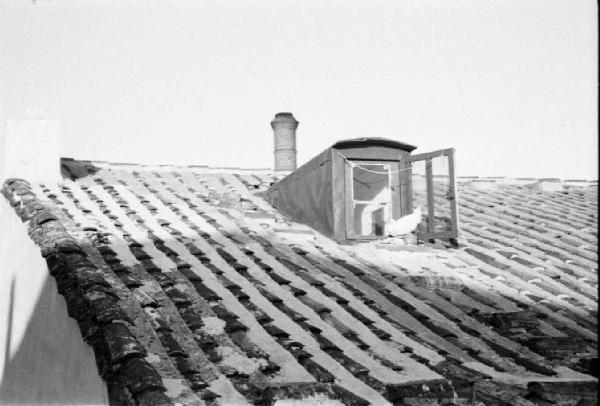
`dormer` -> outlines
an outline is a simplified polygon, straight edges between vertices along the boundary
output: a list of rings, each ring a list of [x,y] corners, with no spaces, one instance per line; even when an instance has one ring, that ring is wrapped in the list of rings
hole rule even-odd
[[[455,200],[454,165],[454,149],[446,149],[424,154],[412,155],[416,147],[396,140],[374,137],[340,140],[273,185],[266,194],[268,201],[281,212],[295,221],[307,224],[325,235],[340,241],[380,239],[394,234],[403,220],[414,222],[416,235],[425,240],[440,238],[447,239],[456,238],[459,233]],[[448,168],[446,176],[441,184],[437,178],[434,184],[433,161],[439,158],[444,158]],[[436,214],[435,200],[439,198],[439,186],[444,182],[448,187]],[[413,167],[421,163],[424,168],[423,174],[413,173]],[[417,197],[413,191],[413,182],[419,183]],[[412,212],[418,207],[423,216]],[[450,209],[448,213],[441,213],[446,206]],[[419,217],[411,220],[410,215]],[[414,203],[421,198],[419,205]],[[421,188],[426,193],[420,194]]]

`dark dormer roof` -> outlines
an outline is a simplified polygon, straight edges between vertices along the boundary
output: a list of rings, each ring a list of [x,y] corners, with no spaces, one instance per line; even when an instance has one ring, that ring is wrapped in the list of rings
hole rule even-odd
[[[382,146],[400,149],[406,151],[411,152],[418,147],[405,143],[390,139],[378,137],[362,137],[360,138],[355,138],[351,139],[341,140],[333,144],[332,148],[340,149],[356,147]]]

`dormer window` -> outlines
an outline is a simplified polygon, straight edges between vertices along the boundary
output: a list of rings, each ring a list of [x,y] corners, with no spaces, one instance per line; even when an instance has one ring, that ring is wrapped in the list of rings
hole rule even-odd
[[[352,173],[347,175],[352,177],[352,186],[349,190],[348,200],[351,206],[352,228],[349,234],[355,237],[378,238],[385,235],[385,226],[392,218],[391,167],[393,162],[359,161],[351,161],[347,169]]]

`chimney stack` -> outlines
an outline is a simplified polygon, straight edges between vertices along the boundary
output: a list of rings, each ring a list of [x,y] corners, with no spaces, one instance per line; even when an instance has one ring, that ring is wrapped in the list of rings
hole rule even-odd
[[[296,168],[296,132],[299,122],[293,117],[292,113],[286,112],[281,112],[276,114],[274,119],[271,122],[271,126],[274,132],[274,154],[275,156],[274,171],[294,171]]]

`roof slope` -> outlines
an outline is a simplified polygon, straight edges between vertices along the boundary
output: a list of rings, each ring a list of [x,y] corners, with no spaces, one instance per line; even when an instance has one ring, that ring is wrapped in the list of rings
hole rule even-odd
[[[533,404],[540,399],[560,402],[595,398],[596,379],[589,375],[597,365],[597,191],[595,187],[550,193],[508,185],[485,191],[467,183],[459,186],[463,244],[457,251],[431,246],[396,251],[382,244],[339,245],[302,225],[291,223],[252,193],[273,180],[269,174],[219,173],[193,168],[151,167],[66,161],[64,166],[74,180],[58,185],[32,185],[20,180],[8,180],[2,191],[29,226],[68,304],[70,314],[79,321],[83,338],[94,346],[99,370],[107,381],[113,404],[246,404],[270,404],[280,399],[335,400],[347,404],[438,404],[438,399],[453,399],[457,405],[475,398],[486,404]]]

